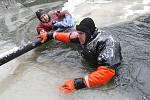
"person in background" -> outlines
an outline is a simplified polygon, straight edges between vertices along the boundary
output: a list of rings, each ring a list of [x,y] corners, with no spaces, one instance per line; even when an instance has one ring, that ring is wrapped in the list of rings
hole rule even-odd
[[[42,43],[46,40],[47,40],[47,36],[46,38],[47,33],[51,31],[52,30],[56,30],[58,28],[69,28],[74,26],[74,19],[71,15],[67,10],[62,11],[58,11],[58,10],[54,12],[45,13],[44,10],[40,9],[37,11],[36,10],[36,15],[40,22],[39,23],[36,28],[37,32],[40,36],[40,37],[44,37]]]
[[[79,51],[81,55],[88,64],[92,67],[96,69],[96,70],[89,74],[83,77],[73,79],[65,81],[59,88],[61,92],[66,93],[70,93],[83,88],[92,88],[100,86],[105,85],[116,75],[117,68],[121,63],[122,59],[120,43],[117,41],[111,36],[110,35],[98,32],[98,30],[95,26],[95,25],[94,21],[90,18],[86,18],[82,20],[79,25],[76,26],[76,30],[75,30],[68,32],[55,32],[50,35],[51,36],[46,36],[50,39],[53,39],[64,42],[65,43],[73,43],[77,44],[78,47],[79,45]],[[43,37],[39,37],[42,38],[43,40]]]

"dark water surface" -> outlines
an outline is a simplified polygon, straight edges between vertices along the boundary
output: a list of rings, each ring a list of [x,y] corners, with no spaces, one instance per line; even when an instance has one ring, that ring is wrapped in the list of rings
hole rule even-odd
[[[118,81],[121,87],[119,88],[122,88],[129,93],[131,93],[130,95],[136,98],[136,100],[142,100],[147,98],[147,100],[150,99],[149,97],[150,95],[150,90],[149,86],[150,82],[149,78],[150,72],[149,73],[150,67],[149,68],[150,58],[150,52],[149,54],[150,48],[150,25],[150,14],[146,14],[148,15],[144,15],[132,21],[126,23],[122,23],[119,25],[117,25],[109,27],[104,28],[105,31],[109,33],[114,35],[121,43],[123,59],[123,62],[119,72],[119,81]]]

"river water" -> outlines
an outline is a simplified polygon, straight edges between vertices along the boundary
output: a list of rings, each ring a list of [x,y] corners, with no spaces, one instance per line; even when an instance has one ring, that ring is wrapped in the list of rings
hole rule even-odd
[[[75,92],[75,93],[66,95],[59,92],[58,87],[66,80],[84,76],[91,72],[84,68],[82,63],[81,58],[77,51],[65,45],[58,42],[50,42],[19,57],[1,66],[0,67],[0,99],[3,100],[34,100],[32,99],[41,100],[98,100],[150,100],[150,81],[149,77],[150,73],[150,65],[149,67],[150,59],[150,1],[148,0],[76,0],[60,1],[52,2],[48,0],[42,0],[44,1],[36,0],[2,0],[0,3],[0,44],[0,52],[1,54],[15,47],[26,45],[29,41],[33,41],[36,35],[35,27],[38,21],[35,17],[34,13],[38,8],[42,8],[46,10],[67,9],[76,19],[77,23],[85,17],[91,17],[95,22],[97,27],[101,30],[105,31],[113,36],[121,42],[123,61],[118,71],[118,76],[109,84],[105,86],[97,88],[91,89],[83,89]]]

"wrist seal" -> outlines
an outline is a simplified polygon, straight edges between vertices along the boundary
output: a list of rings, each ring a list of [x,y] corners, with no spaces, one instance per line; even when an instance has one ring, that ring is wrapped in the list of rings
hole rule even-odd
[[[78,89],[76,90],[81,89],[86,87],[86,85],[84,83],[84,79],[82,78],[78,78],[74,79],[74,83],[75,89]]]

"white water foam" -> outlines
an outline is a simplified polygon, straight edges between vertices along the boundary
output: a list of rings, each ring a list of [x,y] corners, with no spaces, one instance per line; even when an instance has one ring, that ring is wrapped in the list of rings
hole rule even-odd
[[[67,0],[69,1],[65,3],[64,6],[63,8],[62,6],[62,10],[68,10],[72,15],[74,11],[76,6],[80,4],[81,4],[87,0]]]
[[[88,3],[101,4],[107,3],[111,3],[113,1],[109,0],[88,0]]]
[[[150,2],[150,0],[143,0],[143,2],[141,3],[145,4],[149,4]]]
[[[8,55],[14,53],[12,52],[16,52],[19,48],[20,47],[14,47],[14,48],[5,52],[0,55],[0,58],[2,58]]]
[[[119,17],[122,19],[127,19],[132,16],[138,15],[138,16],[143,14],[148,13],[150,12],[150,6],[145,5],[150,3],[150,0],[143,0],[142,4],[138,2],[135,2],[130,5],[128,5],[124,8],[125,14],[122,16]],[[137,6],[140,5],[142,5],[140,7],[142,8],[135,10],[131,9]]]

